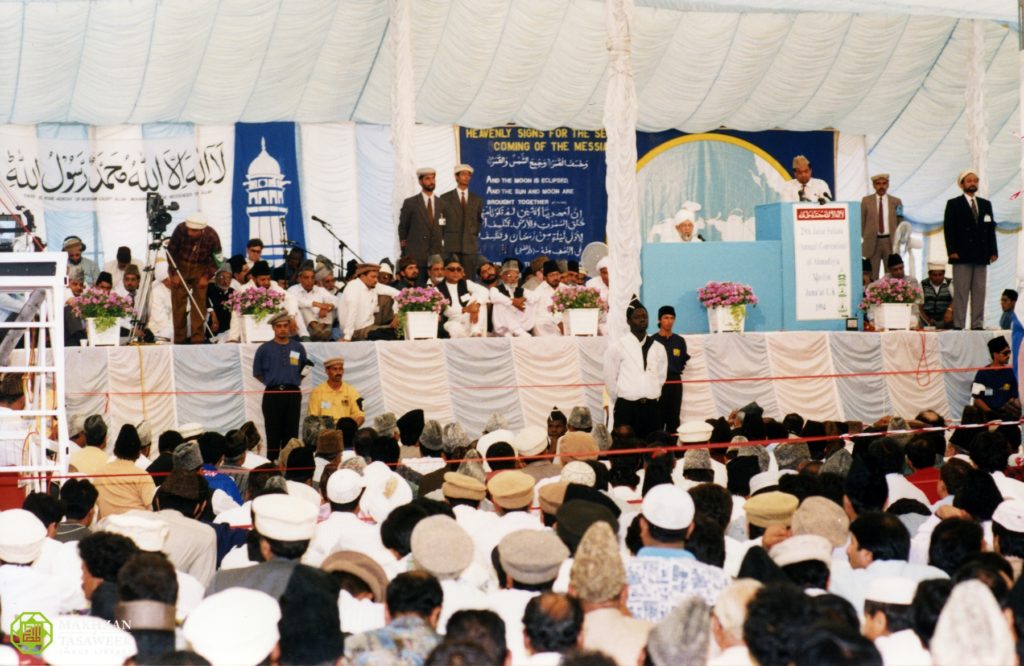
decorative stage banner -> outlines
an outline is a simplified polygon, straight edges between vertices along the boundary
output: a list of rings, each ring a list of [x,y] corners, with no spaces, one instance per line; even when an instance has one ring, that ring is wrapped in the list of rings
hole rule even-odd
[[[291,121],[255,124],[239,123],[235,125],[235,164],[232,197],[232,227],[231,246],[233,254],[244,254],[248,238],[260,237],[267,246],[281,246],[285,242],[304,248],[305,241],[296,146],[296,126]],[[264,252],[264,259],[273,260],[286,254],[282,246]]]
[[[834,320],[851,316],[851,283],[849,213],[847,204],[834,204],[825,206],[811,205],[793,205],[793,228],[796,316],[797,320]],[[860,289],[860,282],[858,278],[856,288]]]
[[[148,192],[159,192],[169,200],[179,200],[209,193],[227,180],[231,156],[220,141],[198,146],[193,135],[159,139],[127,138],[82,139],[39,136],[0,132],[0,151],[4,164],[3,181],[19,201],[33,208],[42,207],[49,211],[93,212],[99,204],[111,202],[126,205],[137,204],[143,215]]]
[[[483,222],[480,237],[480,252],[494,261],[511,256],[528,261],[541,253],[553,258],[578,258],[587,243],[604,240],[607,210],[605,148],[604,130],[591,131],[562,128],[545,131],[512,126],[486,129],[459,128],[460,161],[474,167],[474,174],[470,189],[484,197]]]
[[[835,133],[830,131],[804,132],[777,131],[749,132],[720,130],[701,134],[687,134],[676,131],[637,134],[638,156],[638,185],[642,236],[648,242],[673,241],[674,218],[683,208],[694,223],[694,231],[706,241],[753,241],[755,237],[755,206],[779,201],[783,183],[792,177],[790,170],[793,157],[803,154],[811,162],[813,177],[823,179],[835,193]]]

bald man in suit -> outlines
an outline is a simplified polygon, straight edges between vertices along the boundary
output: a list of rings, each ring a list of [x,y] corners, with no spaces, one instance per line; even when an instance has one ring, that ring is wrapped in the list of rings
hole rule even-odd
[[[880,264],[884,269],[884,261],[893,253],[892,236],[902,219],[902,203],[900,199],[887,194],[889,183],[889,174],[881,173],[870,177],[876,194],[863,197],[861,203],[862,243],[862,256],[871,262],[871,281],[878,279]]]

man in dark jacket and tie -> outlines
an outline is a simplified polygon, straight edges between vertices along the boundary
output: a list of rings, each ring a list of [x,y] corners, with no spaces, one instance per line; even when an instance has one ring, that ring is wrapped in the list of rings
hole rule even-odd
[[[957,183],[965,194],[947,201],[944,217],[944,235],[949,261],[953,268],[954,299],[953,304],[953,328],[958,329],[970,328],[982,330],[984,323],[984,309],[986,286],[987,266],[998,258],[993,209],[990,201],[977,196],[979,178],[976,171],[969,169],[960,174]],[[968,299],[971,307],[970,325],[967,324]]]
[[[473,173],[473,167],[466,164],[457,164],[454,170],[457,187],[441,195],[440,199],[443,207],[445,220],[442,226],[444,253],[457,255],[464,268],[467,275],[475,275],[479,264],[478,238],[482,222],[483,199],[468,189]]]
[[[428,255],[442,253],[442,230],[439,223],[443,215],[439,199],[433,195],[436,184],[436,171],[432,168],[422,168],[417,170],[417,175],[422,192],[406,199],[403,203],[400,213],[398,232],[403,255],[414,258],[421,274],[425,273]]]

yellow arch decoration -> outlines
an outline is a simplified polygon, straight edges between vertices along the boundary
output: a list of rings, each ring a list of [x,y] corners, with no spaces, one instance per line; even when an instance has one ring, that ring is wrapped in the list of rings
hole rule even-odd
[[[661,154],[675,147],[696,141],[716,141],[731,144],[745,149],[758,155],[768,163],[786,180],[793,178],[789,172],[771,155],[755,144],[733,136],[714,133],[701,133],[681,136],[659,145],[649,151],[638,161],[636,169],[638,172]]]

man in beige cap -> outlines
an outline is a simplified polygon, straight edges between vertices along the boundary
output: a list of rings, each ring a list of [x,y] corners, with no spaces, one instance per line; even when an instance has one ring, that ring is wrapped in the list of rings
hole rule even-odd
[[[599,520],[587,529],[575,553],[570,576],[569,592],[580,600],[585,616],[582,648],[589,650],[598,650],[611,655],[619,666],[631,666],[637,663],[653,623],[633,618],[623,612],[628,595],[626,572],[619,550],[618,540],[608,523]]]
[[[825,181],[812,177],[812,169],[809,160],[803,155],[797,155],[792,162],[794,178],[784,183],[781,194],[781,200],[788,202],[803,202],[824,203],[833,199],[828,185]]]
[[[243,587],[264,592],[279,600],[286,588],[294,570],[307,549],[316,532],[318,509],[308,501],[288,494],[271,494],[258,497],[252,501],[253,527],[259,538],[259,549],[264,561],[254,566],[237,569],[221,570],[215,575],[207,591],[207,596],[235,587]]]
[[[922,326],[930,326],[940,329],[946,329],[952,327],[954,290],[950,279],[946,277],[946,263],[939,261],[927,263],[927,279],[921,283],[923,301],[919,308],[920,321]]]
[[[441,203],[434,195],[436,184],[436,172],[433,168],[425,167],[416,171],[421,192],[404,200],[399,217],[398,233],[403,256],[413,257],[422,274],[426,272],[428,255],[441,254],[443,247],[442,236],[443,232],[444,216]]]
[[[365,414],[360,404],[361,396],[358,390],[350,384],[343,382],[344,368],[344,358],[337,356],[325,360],[323,364],[327,379],[324,383],[317,385],[311,393],[309,400],[308,413],[314,416],[329,416],[336,421],[345,417],[352,418],[361,427],[365,420]]]
[[[953,329],[972,328],[981,330],[984,326],[984,310],[988,264],[995,262],[998,257],[998,248],[996,240],[996,225],[991,202],[978,196],[979,176],[975,170],[967,169],[958,176],[957,183],[964,194],[947,201],[944,214],[944,235],[949,261],[953,266],[953,281],[957,286],[953,301]],[[969,301],[971,309],[970,321],[966,318]]]
[[[862,256],[871,262],[871,280],[879,278],[879,268],[893,251],[892,236],[902,219],[902,203],[900,199],[887,193],[889,185],[889,173],[879,173],[872,176],[871,180],[875,193],[862,198],[861,205]]]
[[[183,344],[189,338],[194,345],[204,342],[204,327],[206,318],[207,288],[210,280],[214,275],[220,262],[221,242],[216,231],[208,226],[206,218],[202,213],[195,212],[188,215],[185,221],[176,226],[167,245],[167,252],[174,261],[182,282],[172,293],[174,320],[174,343]],[[190,339],[186,322],[186,313],[190,298],[186,289],[191,290],[192,299],[204,309],[201,313],[193,311],[190,317]]]
[[[443,252],[457,254],[468,275],[475,275],[479,262],[478,238],[482,223],[482,212],[484,201],[480,196],[469,191],[469,186],[473,173],[473,167],[467,164],[458,164],[453,168],[457,187],[439,196],[445,220],[443,224]]]

